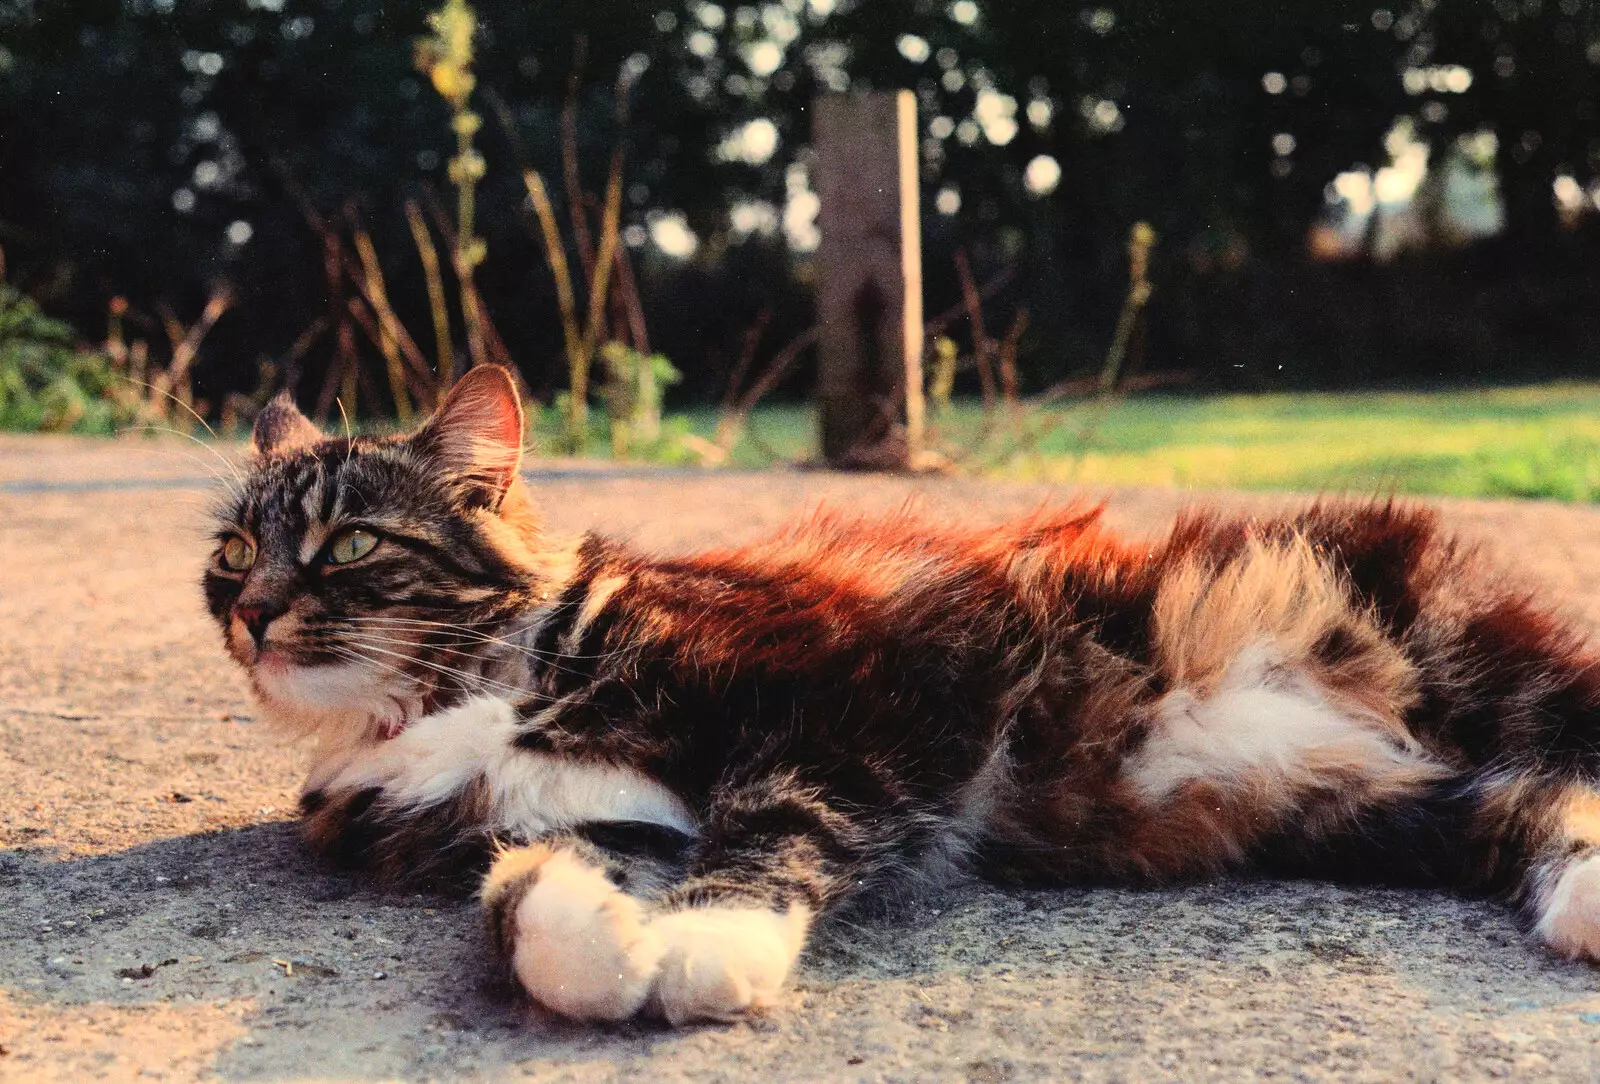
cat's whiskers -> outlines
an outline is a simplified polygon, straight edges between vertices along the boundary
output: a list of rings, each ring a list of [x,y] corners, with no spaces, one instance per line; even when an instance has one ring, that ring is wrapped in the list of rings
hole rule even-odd
[[[329,649],[336,656],[349,662],[403,678],[407,681],[418,681],[418,676],[408,673],[404,668],[380,659],[375,659],[359,649],[334,647]],[[494,694],[506,694],[508,698],[527,700],[534,696],[489,678],[483,678],[465,673],[457,673],[463,684],[470,682],[466,687],[466,692],[490,692]],[[481,686],[499,686],[498,689],[477,689]]]
[[[378,636],[363,628],[360,642],[380,643],[404,647],[415,647],[444,652],[473,659],[483,658],[482,653],[461,647],[429,641],[421,643],[412,639]],[[535,658],[540,665],[559,672],[582,678],[589,676],[581,671],[562,665],[554,660],[563,657],[559,655]],[[498,644],[503,642],[495,640],[468,641],[463,643]],[[516,649],[517,645],[503,644],[509,648]],[[528,653],[542,656],[546,653]]]
[[[472,642],[497,644],[534,658],[547,659],[599,660],[625,653],[621,651],[613,651],[585,654],[562,652],[546,652],[503,638],[479,632],[467,625],[421,619],[377,616],[348,616],[340,620],[354,622],[381,623],[386,622],[405,627],[398,627],[385,630],[392,632],[408,631],[412,628],[426,628],[452,631],[464,637],[473,637]],[[508,635],[517,635],[532,630],[540,623],[538,619],[520,628],[508,631]],[[482,622],[477,624],[493,626],[498,622]]]
[[[525,697],[527,690],[458,668],[441,664],[358,640],[350,643],[352,649],[364,652],[372,652],[402,660],[457,679],[471,686],[489,687],[515,698]]]
[[[172,450],[176,454],[197,465],[216,481],[237,495],[243,492],[245,482],[237,466],[210,445],[194,435],[176,428],[148,425],[122,427],[116,430],[117,435],[136,432],[161,433],[183,437],[209,453],[226,468],[231,476],[231,480],[214,469],[202,459],[188,452]]]
[[[380,637],[376,641],[399,645],[425,647],[477,658],[493,648],[503,648],[510,652],[533,660],[541,665],[566,673],[580,674],[569,667],[562,666],[559,660],[570,660],[606,657],[602,656],[580,656],[540,651],[508,641],[490,637],[468,637],[457,633],[455,639],[441,640],[431,636],[423,642],[408,638],[404,635],[417,630],[410,628],[386,628],[380,625],[361,625],[355,630],[362,636],[368,637],[385,633],[394,634],[389,637]]]

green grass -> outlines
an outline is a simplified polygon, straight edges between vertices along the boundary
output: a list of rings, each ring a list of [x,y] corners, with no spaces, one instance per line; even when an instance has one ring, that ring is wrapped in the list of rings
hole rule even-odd
[[[1593,501],[1600,498],[1600,384],[1558,384],[1533,387],[1425,393],[1285,394],[1211,397],[1142,396],[1101,407],[1079,403],[1026,418],[1023,424],[1040,435],[1030,445],[1002,424],[986,434],[980,410],[964,402],[936,422],[935,439],[968,469],[1006,478],[1062,482],[1431,494]],[[757,411],[748,438],[735,450],[734,463],[752,466],[815,454],[814,418],[808,407],[779,405]],[[715,429],[714,411],[680,414],[678,424],[707,438]]]

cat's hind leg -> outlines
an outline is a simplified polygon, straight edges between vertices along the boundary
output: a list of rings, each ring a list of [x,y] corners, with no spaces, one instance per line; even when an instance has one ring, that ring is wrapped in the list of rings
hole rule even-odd
[[[1304,825],[1283,826],[1256,850],[1271,865],[1301,873],[1367,880],[1440,884],[1505,898],[1516,906],[1534,935],[1558,953],[1600,962],[1600,659],[1570,628],[1525,596],[1459,597],[1475,582],[1459,571],[1425,603],[1405,639],[1406,652],[1415,660],[1421,694],[1406,713],[1407,729],[1453,769],[1448,775],[1365,802],[1352,816],[1324,823],[1322,832],[1307,832]]]
[[[1333,831],[1315,837],[1284,830],[1259,842],[1253,853],[1260,865],[1274,872],[1358,882],[1451,887],[1510,900],[1534,936],[1560,954],[1600,962],[1600,789],[1589,783],[1501,769],[1441,781],[1413,795],[1367,807]]]
[[[999,822],[1005,863],[1033,873],[1159,881],[1213,874],[1248,864],[1263,843],[1282,838],[1313,845],[1373,808],[1412,801],[1456,772],[1406,728],[1405,714],[1418,698],[1416,667],[1313,546],[1299,537],[1249,540],[1229,562],[1185,561],[1167,572],[1153,603],[1145,659],[1138,662],[1089,642],[1078,646],[1076,685],[1066,683],[1054,717],[1022,716],[1011,737],[1013,785]]]
[[[1413,730],[1435,746],[1452,749],[1472,767],[1467,794],[1472,805],[1463,838],[1474,863],[1467,884],[1510,895],[1539,939],[1559,953],[1600,962],[1600,657],[1579,630],[1529,594],[1507,590],[1464,564],[1439,581],[1407,635],[1408,649],[1419,662],[1425,694],[1409,721]]]
[[[1600,790],[1586,782],[1523,787],[1512,784],[1503,787],[1507,793],[1490,798],[1492,803],[1513,803],[1525,806],[1504,814],[1508,829],[1527,848],[1526,865],[1515,895],[1536,936],[1552,949],[1564,955],[1600,963]]]

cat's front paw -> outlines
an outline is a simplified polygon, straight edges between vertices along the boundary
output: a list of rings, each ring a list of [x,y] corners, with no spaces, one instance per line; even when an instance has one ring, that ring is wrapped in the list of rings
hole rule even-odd
[[[540,842],[502,852],[483,881],[482,894],[494,932],[518,982],[534,1000],[552,1011],[579,1020],[621,1020],[649,1010],[676,1025],[702,1020],[724,1020],[773,1004],[800,952],[810,923],[810,911],[797,903],[784,912],[728,905],[683,909],[647,917],[641,903],[614,887],[603,872],[570,850]]]
[[[400,699],[389,696],[373,711],[371,725],[375,730],[379,741],[389,741],[399,736],[414,719],[421,717],[424,712],[424,701],[420,698]]]
[[[667,913],[655,919],[651,926],[664,946],[652,1000],[654,1007],[670,1024],[679,1025],[698,1020],[724,1020],[771,1005],[776,999],[804,943],[810,917],[805,907],[795,903],[785,912],[727,906],[700,907]]]
[[[601,871],[567,850],[536,843],[506,852],[496,860],[484,882],[482,894],[516,978],[534,1000],[563,1016],[585,1020],[622,1020],[637,1014],[649,998],[662,954],[661,938],[645,924],[640,903],[615,888]]]

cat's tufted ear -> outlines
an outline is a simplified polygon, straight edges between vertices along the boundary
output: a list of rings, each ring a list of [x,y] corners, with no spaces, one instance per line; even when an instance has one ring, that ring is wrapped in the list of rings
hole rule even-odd
[[[515,384],[507,370],[489,363],[470,369],[450,391],[437,410],[411,440],[414,448],[451,476],[475,505],[497,510],[520,467],[524,416]]]
[[[296,450],[324,440],[322,432],[296,407],[290,390],[284,389],[257,414],[252,433],[255,450],[259,455],[268,455]]]

